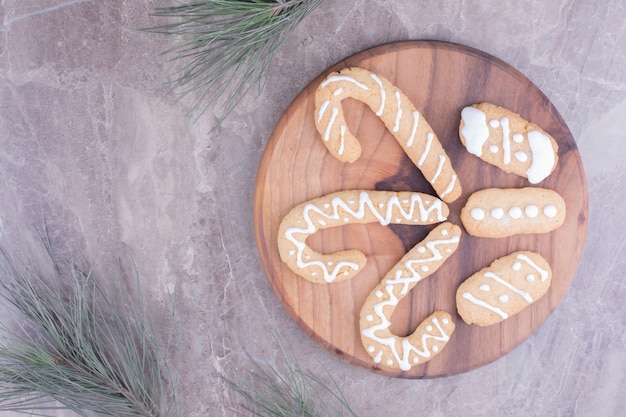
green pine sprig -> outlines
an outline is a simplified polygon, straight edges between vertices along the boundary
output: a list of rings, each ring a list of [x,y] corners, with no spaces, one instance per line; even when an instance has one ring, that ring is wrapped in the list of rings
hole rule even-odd
[[[171,74],[170,88],[181,97],[193,95],[193,105],[191,111],[201,115],[209,105],[224,96],[224,107],[219,118],[218,124],[230,113],[238,102],[252,87],[257,86],[260,93],[267,77],[270,65],[278,50],[301,21],[324,1],[322,0],[197,0],[193,2],[179,2],[175,5],[156,8],[152,16],[167,19],[169,23],[144,30],[163,35],[176,43],[164,51],[164,55],[181,66]]]
[[[232,379],[222,374],[218,375],[226,384],[245,401],[242,405],[251,415],[263,417],[339,417],[346,416],[357,417],[356,413],[352,410],[341,388],[334,378],[327,371],[325,377],[321,377],[315,373],[301,367],[294,354],[286,351],[276,333],[274,337],[280,352],[278,361],[281,366],[274,366],[268,362],[254,358],[246,352],[247,357],[252,367],[250,371],[244,372],[235,367],[231,368],[235,375]]]
[[[157,337],[144,313],[142,302],[129,296],[113,297],[102,288],[92,270],[85,270],[72,263],[59,265],[49,251],[52,268],[39,268],[14,259],[4,249],[0,253],[0,299],[9,310],[11,321],[4,317],[0,326],[0,410],[42,415],[55,409],[69,409],[82,416],[91,416],[95,413],[105,416],[128,417],[172,417],[176,415],[174,374],[164,357],[165,351],[160,349]]]

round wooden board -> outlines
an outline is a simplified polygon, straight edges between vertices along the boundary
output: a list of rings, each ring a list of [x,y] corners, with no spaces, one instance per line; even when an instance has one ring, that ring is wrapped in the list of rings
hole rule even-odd
[[[587,188],[580,155],[570,131],[553,105],[535,85],[519,72],[502,61],[472,48],[443,42],[409,41],[381,46],[362,52],[335,65],[316,79],[295,98],[277,124],[269,140],[258,171],[254,204],[255,232],[261,259],[272,288],[288,312],[307,334],[332,353],[353,364],[371,371],[393,377],[417,378],[453,375],[484,365],[506,354],[535,332],[555,309],[564,296],[576,271],[583,248],[587,222]],[[435,309],[451,313],[457,327],[445,349],[430,361],[403,372],[375,364],[362,346],[359,333],[359,313],[364,300],[385,274],[410,248],[424,237],[433,226],[412,226],[348,225],[321,231],[310,237],[308,243],[315,250],[326,253],[349,248],[359,249],[368,256],[367,266],[351,281],[324,285],[311,283],[293,273],[280,259],[277,246],[277,233],[281,219],[297,204],[333,192],[345,189],[411,190],[434,194],[433,190],[374,113],[362,103],[351,99],[344,100],[343,105],[349,128],[361,142],[363,151],[359,160],[350,164],[337,162],[326,149],[314,125],[314,94],[318,85],[328,73],[349,66],[363,67],[384,76],[404,92],[431,125],[449,155],[463,187],[463,195],[450,206],[450,221],[461,226],[459,214],[468,197],[479,189],[530,186],[526,179],[506,173],[468,153],[457,136],[461,109],[466,105],[487,101],[506,107],[540,126],[558,141],[559,161],[556,170],[538,186],[556,190],[565,198],[568,210],[565,224],[554,232],[538,235],[520,235],[499,239],[477,238],[463,232],[458,250],[436,273],[418,284],[400,303],[392,318],[392,331],[399,336],[408,335]],[[553,271],[552,284],[547,294],[520,313],[499,324],[484,328],[465,324],[456,312],[455,295],[458,284],[493,261],[516,250],[537,251],[549,261]]]

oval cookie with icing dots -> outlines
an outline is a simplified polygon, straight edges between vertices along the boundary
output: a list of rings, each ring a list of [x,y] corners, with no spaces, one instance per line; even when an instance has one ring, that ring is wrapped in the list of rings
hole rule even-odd
[[[317,88],[315,96],[316,109],[314,114],[316,127],[326,147],[334,157],[343,162],[353,162],[358,159],[361,153],[361,147],[359,141],[350,131],[345,120],[341,102],[346,98],[352,98],[364,102],[380,118],[411,160],[420,170],[442,200],[449,202],[456,200],[461,194],[461,185],[448,156],[431,127],[405,94],[383,77],[364,69],[355,67],[342,69],[339,73],[331,73]]]
[[[566,204],[563,198],[555,191],[537,187],[527,187],[519,189],[499,189],[495,188],[480,190],[471,195],[462,210],[460,218],[467,232],[473,236],[495,238],[511,236],[517,234],[533,234],[549,232],[558,228],[564,223],[566,215]]]
[[[429,361],[445,347],[455,327],[452,317],[446,311],[436,311],[423,321],[411,335],[402,338],[390,332],[391,318],[400,300],[405,297],[418,282],[432,274],[454,253],[458,246],[461,233],[461,228],[446,221],[433,229],[424,240],[415,245],[386,275],[368,296],[361,310],[360,317],[361,339],[364,347],[375,363],[390,368],[408,371],[412,367]]]
[[[539,183],[549,176],[556,167],[558,159],[558,146],[556,140],[538,126],[524,119],[520,115],[502,107],[489,103],[484,102],[466,107],[461,111],[461,120],[459,128],[460,139],[468,151],[485,161],[500,168],[506,172],[512,173],[527,178],[531,184]]]
[[[449,213],[447,205],[437,198],[427,194],[412,192],[346,190],[329,194],[296,206],[285,216],[280,225],[278,233],[278,244],[280,257],[292,271],[310,281],[317,283],[341,282],[352,278],[365,266],[366,256],[358,250],[349,250],[328,254],[322,254],[311,249],[306,243],[306,239],[318,230],[353,223],[370,223],[377,222],[383,225],[396,224],[417,225],[434,224],[446,220]]]
[[[544,295],[550,286],[552,274],[549,263],[538,253],[526,251],[519,251],[496,260],[489,266],[472,275],[459,286],[456,295],[457,310],[462,319],[467,323],[482,326],[489,326],[505,320],[521,311]]]

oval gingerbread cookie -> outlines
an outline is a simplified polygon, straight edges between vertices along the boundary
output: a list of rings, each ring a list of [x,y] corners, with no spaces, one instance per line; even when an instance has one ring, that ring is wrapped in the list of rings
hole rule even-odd
[[[527,178],[531,184],[537,184],[550,175],[557,165],[558,157],[558,146],[556,140],[538,126],[526,120],[519,115],[505,108],[489,103],[484,102],[464,108],[461,113],[461,120],[459,128],[460,139],[468,151],[485,161],[500,168],[506,172],[512,173]]]
[[[480,270],[462,283],[459,287],[456,294],[457,310],[462,319],[467,323],[482,326],[489,326],[502,321],[518,313],[544,295],[550,286],[552,274],[549,264],[542,256],[537,253],[526,251],[519,251],[496,260],[489,266]]]
[[[555,191],[538,187],[528,187],[517,189],[505,189],[491,188],[478,191],[471,195],[461,211],[461,220],[467,232],[474,236],[481,237],[498,238],[510,236],[517,234],[533,234],[549,232],[558,228],[564,223],[566,214],[566,204],[563,198]]]

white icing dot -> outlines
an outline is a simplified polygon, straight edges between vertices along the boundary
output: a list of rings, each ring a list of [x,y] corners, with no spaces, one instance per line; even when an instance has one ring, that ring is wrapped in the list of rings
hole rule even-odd
[[[423,253],[425,252],[425,248],[422,246],[420,246],[417,248],[418,252]]]
[[[491,127],[496,128],[498,128],[500,125],[500,121],[497,119],[491,119],[489,123]]]
[[[512,268],[514,271],[518,271],[520,270],[522,265],[521,264],[521,263],[516,261],[512,266]]]
[[[524,138],[525,137],[521,134],[517,133],[513,135],[513,139],[516,143],[520,143],[523,142]]]
[[[432,351],[434,352],[438,352],[439,349],[438,346],[432,346]]]
[[[329,208],[330,206],[330,204],[329,203],[325,203],[323,206],[325,207],[323,208]]]
[[[509,300],[509,296],[505,294],[503,294],[499,296],[499,300],[503,303],[505,303]]]
[[[525,209],[525,213],[527,217],[533,218],[537,216],[539,211],[538,207],[535,205],[528,205]]]
[[[494,153],[498,153],[499,149],[500,148],[496,145],[491,145],[489,148],[489,150],[490,152],[496,154]]]
[[[442,321],[443,324],[446,325],[450,322],[449,321],[447,318],[443,318]]]
[[[402,219],[400,218],[396,218],[396,222],[398,223],[402,222]]]
[[[404,199],[402,202],[405,204],[408,204],[409,202],[409,200],[408,199]]]
[[[429,267],[425,265],[421,267],[421,269],[423,272],[427,272],[429,269]]]
[[[557,208],[553,205],[546,205],[548,206],[544,207],[543,211],[546,216],[550,218],[554,218],[557,214]]]
[[[514,206],[509,211],[509,216],[514,219],[519,219],[522,215],[522,211],[520,207]]]
[[[353,200],[349,200],[349,204],[353,204],[356,202]]]
[[[295,254],[295,250],[290,250],[289,253],[289,255],[294,255]]]
[[[504,210],[501,208],[498,207],[491,210],[491,216],[495,219],[501,219],[504,215]]]
[[[349,218],[346,217],[342,220],[345,222],[349,222]]]
[[[483,220],[485,217],[485,211],[479,208],[473,208],[470,213],[471,217],[476,220]]]
[[[447,229],[443,229],[441,232],[441,233],[443,236],[447,236],[448,234],[449,233]]]
[[[388,359],[386,363],[388,364],[386,365],[393,365],[393,361],[392,359]]]
[[[317,274],[317,272],[311,272],[312,277],[313,276],[316,276]]]
[[[322,219],[321,219],[317,222],[322,225],[326,225],[327,223]]]
[[[332,263],[334,262],[331,261],[327,262],[328,267],[329,266],[332,266],[334,264]]]
[[[450,248],[448,248],[444,251],[447,253],[451,253],[452,251],[452,249]]]
[[[366,320],[371,322],[372,320],[373,322],[373,316],[371,315],[367,315],[366,318]]]
[[[307,259],[307,260],[311,258],[310,255],[305,255],[304,258]]]
[[[369,346],[368,348],[368,352],[373,353],[375,351],[375,347],[373,346]]]
[[[348,272],[347,270],[343,272],[343,275],[346,276],[349,274],[349,270]]]
[[[514,153],[514,157],[520,162],[525,162],[528,160],[528,156],[525,152],[519,151]]]
[[[526,276],[527,281],[529,282],[533,282],[535,280],[535,276],[532,274],[530,274]]]
[[[383,208],[384,207],[384,203],[379,203],[378,206],[379,208]]]
[[[416,355],[413,359],[414,364],[415,363],[418,363],[419,361],[419,359]]]
[[[382,298],[384,294],[383,293],[383,292],[379,290],[378,291],[377,290],[375,294],[378,298]]]
[[[489,291],[490,289],[489,285],[485,284],[483,284],[479,286],[479,289],[483,291]]]
[[[426,328],[426,330],[430,332],[431,331],[433,330],[433,327],[430,325],[429,324]]]

